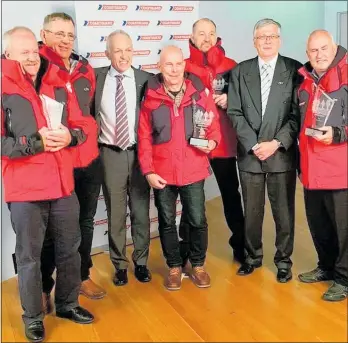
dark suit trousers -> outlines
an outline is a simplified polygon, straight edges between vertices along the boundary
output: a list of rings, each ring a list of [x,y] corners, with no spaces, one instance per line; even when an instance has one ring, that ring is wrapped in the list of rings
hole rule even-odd
[[[137,265],[146,265],[148,260],[150,239],[150,220],[149,216],[150,188],[145,177],[141,173],[136,150],[117,151],[109,147],[101,146],[100,153],[103,169],[104,181],[102,185],[107,211],[108,219],[108,232],[110,255],[111,260],[116,269],[127,269],[129,262],[126,256],[126,238],[127,230],[126,226],[127,204],[127,195],[129,198],[128,204],[130,211],[131,229],[131,233],[134,245],[134,250],[132,256],[133,262]]]
[[[262,240],[262,228],[264,216],[265,196],[265,188],[266,184],[269,199],[276,228],[276,240],[275,245],[277,250],[274,257],[274,261],[277,267],[287,269],[291,268],[292,264],[290,257],[293,251],[294,237],[295,196],[296,180],[296,170],[279,173],[252,173],[240,171],[240,178],[243,196],[245,216],[245,245],[247,253],[247,257],[246,262],[254,265],[262,262],[263,257]]]
[[[306,213],[308,223],[312,237],[319,259],[318,265],[321,269],[334,272],[334,280],[338,283],[348,287],[348,190],[308,190],[304,189],[304,194]]]

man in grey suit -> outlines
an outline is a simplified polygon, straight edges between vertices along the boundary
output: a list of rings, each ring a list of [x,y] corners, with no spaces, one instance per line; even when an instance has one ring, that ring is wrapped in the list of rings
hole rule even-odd
[[[106,45],[106,55],[111,62],[111,66],[95,69],[96,77],[96,92],[91,111],[94,115],[99,126],[99,137],[100,155],[103,167],[103,190],[108,216],[108,230],[110,257],[116,269],[116,273],[113,281],[116,286],[126,285],[128,281],[127,272],[129,262],[126,256],[126,237],[127,195],[129,198],[128,205],[130,210],[131,230],[134,247],[132,258],[135,268],[135,276],[141,282],[147,282],[151,280],[151,275],[146,266],[149,252],[150,236],[150,225],[149,212],[150,190],[148,183],[140,171],[137,154],[137,130],[140,104],[144,94],[145,85],[151,74],[132,67],[133,46],[130,36],[122,30],[112,32],[108,37]]]
[[[228,98],[228,113],[237,132],[238,142],[238,164],[244,204],[245,216],[245,245],[247,256],[245,263],[238,269],[237,275],[247,275],[262,265],[263,254],[262,245],[262,227],[264,215],[265,195],[265,186],[267,183],[267,190],[276,227],[276,252],[274,261],[278,269],[277,280],[283,283],[288,282],[292,277],[291,269],[292,263],[290,258],[293,250],[294,234],[294,205],[296,181],[297,153],[297,136],[299,129],[299,113],[297,104],[296,87],[300,81],[297,71],[301,66],[298,61],[279,55],[280,39],[280,24],[271,19],[262,19],[254,26],[254,45],[258,53],[257,57],[241,63],[231,71]]]

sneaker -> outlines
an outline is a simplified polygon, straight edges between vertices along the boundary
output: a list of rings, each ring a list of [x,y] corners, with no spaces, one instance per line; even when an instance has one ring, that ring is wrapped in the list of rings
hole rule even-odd
[[[328,281],[333,279],[333,273],[331,272],[325,271],[318,267],[318,268],[315,269],[309,272],[303,273],[298,275],[298,277],[301,282],[308,283],[314,283],[324,281]]]
[[[324,294],[323,293],[322,299],[328,301],[341,301],[348,297],[348,287],[337,283],[338,282],[334,282]]]
[[[193,267],[191,275],[192,280],[197,287],[204,288],[210,287],[210,278],[208,274],[205,270],[203,266],[195,266],[197,267]]]
[[[165,281],[165,287],[169,290],[178,290],[181,288],[182,276],[182,268],[180,267],[172,267],[174,268],[170,268],[169,271],[168,275]]]

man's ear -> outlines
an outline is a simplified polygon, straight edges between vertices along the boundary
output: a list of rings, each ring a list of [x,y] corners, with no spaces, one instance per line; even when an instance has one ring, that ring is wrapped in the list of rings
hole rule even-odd
[[[106,56],[110,61],[110,55],[108,50],[105,50],[105,54]]]
[[[45,32],[42,28],[40,31],[40,35],[42,42],[46,44]]]
[[[10,54],[6,49],[4,52],[4,57],[5,55],[6,59],[10,59]]]

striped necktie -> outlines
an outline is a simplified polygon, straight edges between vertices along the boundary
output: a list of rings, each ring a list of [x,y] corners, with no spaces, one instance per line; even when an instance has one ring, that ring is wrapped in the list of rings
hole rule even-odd
[[[128,124],[127,110],[126,101],[125,91],[122,82],[123,78],[124,80],[124,75],[117,74],[116,77],[117,81],[116,90],[115,106],[116,120],[116,130],[115,134],[116,136],[115,145],[124,150],[130,145],[129,131]]]
[[[271,80],[269,74],[269,70],[270,66],[269,64],[265,64],[262,66],[261,79],[261,90],[262,110],[262,118],[264,115],[267,104],[268,99],[270,91],[271,84]]]

